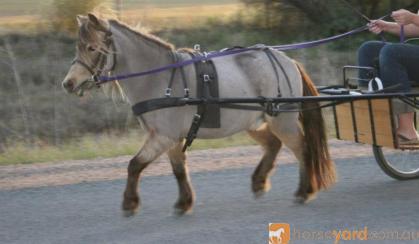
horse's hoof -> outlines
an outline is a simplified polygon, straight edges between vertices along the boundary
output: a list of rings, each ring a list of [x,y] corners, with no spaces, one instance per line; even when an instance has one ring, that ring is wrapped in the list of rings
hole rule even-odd
[[[263,197],[266,193],[266,191],[262,190],[258,190],[260,191],[253,192],[254,196],[255,199],[259,199]]]
[[[192,208],[185,209],[177,208],[175,206],[174,211],[174,215],[180,217],[186,215],[190,215],[192,212]]]
[[[309,193],[306,199],[305,203],[308,203],[316,199],[317,198],[317,194],[315,193]]]
[[[317,194],[315,193],[310,193],[312,194],[307,194],[303,196],[299,195],[297,195],[294,201],[295,203],[300,204],[306,204],[310,202],[316,198]]]
[[[253,184],[252,186],[252,190],[256,199],[260,198],[265,195],[265,193],[269,192],[271,188],[271,185],[269,181],[266,181],[268,182]]]
[[[140,204],[140,202],[139,197],[135,196],[137,197],[129,197],[124,198],[122,205],[123,214],[125,217],[129,217],[135,215]]]
[[[179,216],[188,215],[192,213],[192,205],[187,206],[185,205],[179,204],[175,204],[174,209],[174,215]]]
[[[137,212],[136,210],[123,210],[123,217],[130,218],[128,217],[133,217]]]
[[[191,199],[189,199],[185,201],[178,201],[174,206],[174,213],[179,216],[191,213],[192,211],[193,200]]]
[[[294,203],[299,204],[305,204],[306,200],[306,198],[301,196],[297,196],[294,200]]]

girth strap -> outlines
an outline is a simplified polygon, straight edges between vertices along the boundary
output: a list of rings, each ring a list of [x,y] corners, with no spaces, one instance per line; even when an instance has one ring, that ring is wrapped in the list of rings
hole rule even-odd
[[[215,66],[212,60],[207,61],[199,62],[195,64],[196,77],[197,81],[197,97],[206,99],[209,98],[219,98],[219,91],[218,78]],[[202,128],[221,128],[220,115],[220,108],[218,104],[207,104],[198,106],[197,114],[202,114]],[[197,53],[191,53],[193,58],[205,55],[203,54]],[[204,116],[204,112],[208,114]]]
[[[191,126],[187,135],[183,150],[184,152],[191,145],[194,139],[196,139],[199,128],[202,126],[206,128],[221,128],[220,117],[220,106],[217,104],[207,104],[203,103],[198,105],[197,112],[194,116],[192,122]],[[195,67],[197,79],[197,97],[205,99],[211,98],[215,98],[219,97],[218,84],[218,79],[216,70],[214,64],[212,60],[208,60],[195,63]],[[193,59],[202,55],[204,54],[198,53],[190,53]]]

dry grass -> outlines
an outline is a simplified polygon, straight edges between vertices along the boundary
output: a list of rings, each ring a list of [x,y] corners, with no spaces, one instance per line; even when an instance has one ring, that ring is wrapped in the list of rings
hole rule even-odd
[[[20,15],[18,16],[0,16],[0,34],[14,33],[27,32],[34,32],[37,28],[41,26],[42,22],[38,15]]]
[[[241,4],[228,4],[206,5],[201,5],[197,4],[195,5],[191,5],[179,7],[171,7],[167,8],[161,7],[151,7],[124,11],[123,16],[123,20],[129,23],[140,23],[155,30],[166,28],[188,28],[203,24],[211,18],[217,18],[217,20],[227,20],[243,7]]]
[[[206,23],[210,19],[227,20],[241,9],[242,5],[238,3],[231,3],[219,4],[192,4],[177,6],[179,5],[146,5],[142,7],[138,6],[123,11],[122,16],[123,21],[133,25],[140,23],[154,30],[158,30],[166,28],[187,28]],[[27,14],[25,15],[20,15],[0,16],[0,34],[1,34],[19,31],[33,31],[42,26],[42,17],[38,14],[31,15]]]

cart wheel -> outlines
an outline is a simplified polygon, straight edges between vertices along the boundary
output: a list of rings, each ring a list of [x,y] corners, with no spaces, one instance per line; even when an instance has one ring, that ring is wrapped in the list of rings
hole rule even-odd
[[[389,176],[398,180],[404,180],[419,179],[419,150],[402,150],[386,148],[378,146],[373,146],[374,155],[378,164],[383,171]]]

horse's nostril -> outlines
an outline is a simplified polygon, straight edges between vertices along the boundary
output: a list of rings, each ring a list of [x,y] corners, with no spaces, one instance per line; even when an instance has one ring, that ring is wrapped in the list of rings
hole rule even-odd
[[[65,81],[63,84],[64,88],[68,90],[72,90],[74,86],[74,81],[70,79],[70,80]]]

